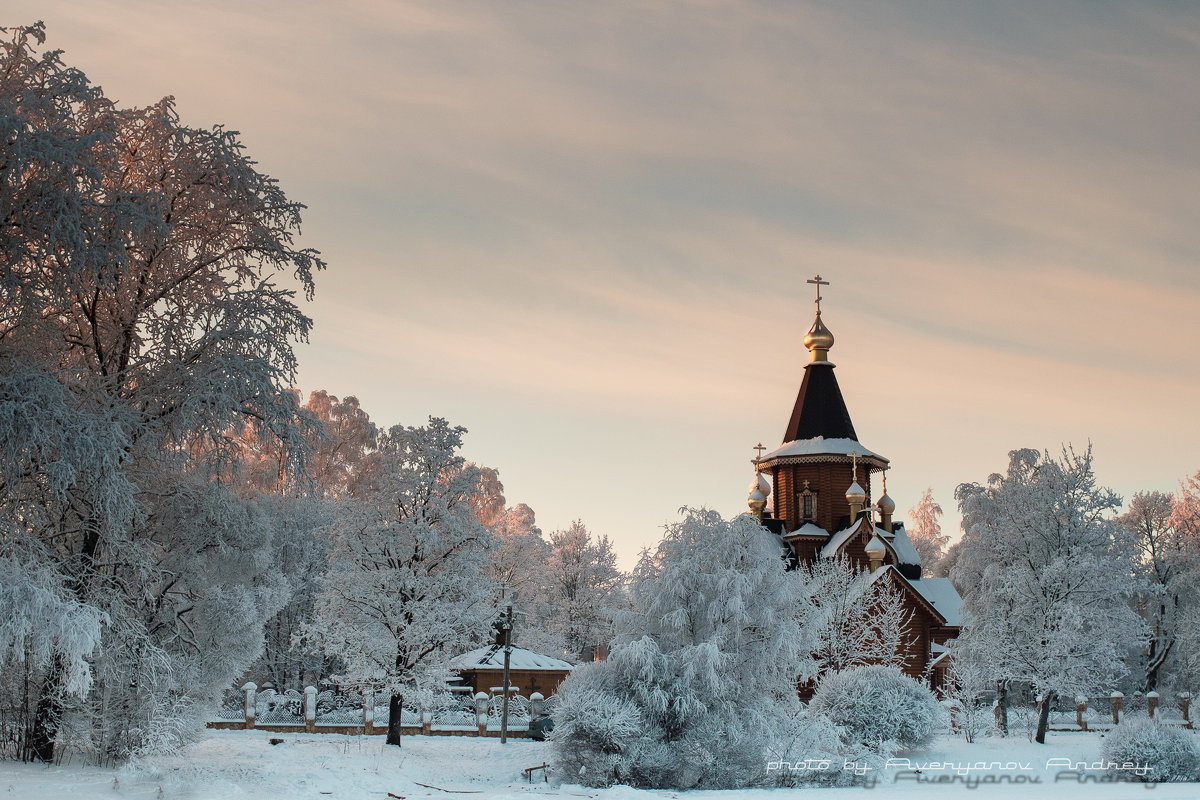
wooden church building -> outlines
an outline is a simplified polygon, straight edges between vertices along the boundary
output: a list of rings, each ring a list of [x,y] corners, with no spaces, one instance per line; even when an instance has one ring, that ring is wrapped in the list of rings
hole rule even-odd
[[[921,560],[906,534],[903,523],[894,519],[896,504],[886,493],[886,475],[890,460],[864,446],[858,438],[829,357],[835,338],[822,321],[820,287],[828,284],[818,276],[807,282],[817,285],[816,320],[802,341],[809,353],[797,399],[780,446],[756,459],[756,477],[750,488],[749,507],[765,526],[780,536],[797,564],[810,564],[821,558],[845,557],[860,570],[870,570],[874,580],[887,580],[898,592],[909,614],[901,648],[904,673],[939,687],[944,681],[946,642],[957,635],[960,623],[960,597],[947,578],[923,577]],[[874,477],[881,477],[882,493],[872,502]]]

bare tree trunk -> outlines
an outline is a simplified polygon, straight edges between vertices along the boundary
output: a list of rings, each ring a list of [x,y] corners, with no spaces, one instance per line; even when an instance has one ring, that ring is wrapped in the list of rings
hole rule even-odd
[[[1008,706],[1009,702],[1008,691],[1008,679],[999,679],[996,683],[996,696],[993,708],[995,716],[995,727],[1001,736],[1007,737],[1009,733],[1008,718]]]
[[[56,741],[64,708],[62,691],[66,669],[61,656],[56,654],[39,692],[31,733],[30,753],[34,759],[48,763],[54,762]],[[86,603],[92,570],[99,545],[99,520],[90,517],[81,525],[82,539],[77,570],[74,580],[73,591],[80,601]]]
[[[1042,693],[1038,702],[1038,721],[1037,730],[1035,736],[1035,742],[1041,744],[1045,744],[1045,739],[1048,727],[1048,720],[1051,707],[1056,697],[1056,693],[1052,691],[1048,690]]]
[[[38,701],[29,734],[28,752],[30,759],[50,763],[54,761],[56,739],[63,710],[62,689],[63,667],[60,656],[55,656],[50,669],[41,684],[38,694]]]
[[[401,728],[402,722],[403,694],[394,694],[390,696],[389,707],[389,717],[386,744],[390,745],[401,746]]]

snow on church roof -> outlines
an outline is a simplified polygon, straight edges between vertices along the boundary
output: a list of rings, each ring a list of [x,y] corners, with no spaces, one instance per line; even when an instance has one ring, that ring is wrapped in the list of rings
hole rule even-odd
[[[456,670],[502,669],[504,662],[504,651],[502,647],[490,645],[462,654],[451,659],[449,663],[450,668]],[[510,656],[510,670],[570,670],[574,667],[570,662],[544,655],[522,648],[513,646]]]
[[[825,529],[821,528],[810,521],[806,523],[794,531],[785,535],[784,538],[787,539],[803,536],[826,537],[829,535]]]
[[[961,598],[948,578],[923,578],[909,582],[946,620],[948,625],[957,626],[962,625],[961,604]]]
[[[808,439],[800,439],[785,443],[775,450],[763,456],[761,460],[765,461],[778,457],[833,454],[848,456],[856,452],[860,457],[873,457],[885,461],[886,459],[870,450],[856,440],[847,438],[826,438],[821,436]]]
[[[834,558],[838,556],[838,552],[841,546],[858,531],[860,525],[857,522],[849,527],[840,531],[833,535],[830,539],[822,548],[820,552],[821,556],[827,558]]]
[[[898,560],[900,564],[919,566],[921,563],[919,554],[908,538],[902,526],[896,526],[892,532],[889,542],[896,554]]]
[[[833,535],[820,551],[820,556],[827,558],[834,558],[838,556],[840,548],[859,530],[862,524],[861,520]],[[890,542],[891,535],[878,526],[873,526],[874,535],[885,538]]]

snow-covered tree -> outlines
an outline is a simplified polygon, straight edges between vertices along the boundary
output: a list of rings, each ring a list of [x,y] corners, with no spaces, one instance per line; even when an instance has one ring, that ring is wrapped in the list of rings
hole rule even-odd
[[[932,488],[927,488],[915,506],[909,509],[908,524],[905,531],[910,541],[917,552],[926,574],[933,574],[939,561],[945,556],[949,536],[942,533],[939,518],[944,514],[941,506],[933,499]]]
[[[847,558],[821,559],[803,567],[805,590],[815,611],[813,621],[816,639],[813,655],[816,662],[815,676],[819,678],[854,667],[873,665],[903,666],[901,647],[905,631],[911,620],[911,614],[906,610],[901,593],[886,580],[886,572],[859,571]]]
[[[541,592],[532,599],[533,618],[539,620],[545,647],[555,646],[567,659],[578,660],[588,648],[607,643],[613,634],[612,615],[623,603],[622,591],[623,576],[616,566],[616,557],[607,535],[593,536],[581,521],[576,520],[568,529],[550,532],[548,557],[542,566],[543,571]]]
[[[961,484],[956,491],[965,529],[952,579],[963,589],[964,630],[954,648],[955,657],[982,659],[1002,690],[1009,679],[1031,682],[1041,699],[1037,741],[1044,742],[1049,709],[1055,694],[1089,694],[1119,678],[1125,669],[1123,654],[1142,640],[1145,626],[1129,604],[1134,590],[1132,553],[1123,543],[1109,515],[1120,503],[1112,491],[1096,486],[1090,448],[1080,455],[1067,447],[1059,460],[1034,450],[1012,450],[1007,473],[991,475],[986,485]]]
[[[1200,471],[1182,482],[1179,489],[1172,497],[1172,512],[1167,524],[1172,536],[1166,541],[1167,560],[1173,567],[1174,574],[1171,593],[1179,601],[1176,663],[1181,682],[1189,686],[1200,684]]]
[[[1178,533],[1172,523],[1173,505],[1171,496],[1159,491],[1136,493],[1130,501],[1128,510],[1114,521],[1129,535],[1137,550],[1135,568],[1142,584],[1135,603],[1149,626],[1150,637],[1142,658],[1143,679],[1141,688],[1145,691],[1157,690],[1169,664],[1173,662],[1178,647],[1181,622],[1194,608],[1195,593],[1190,584],[1200,564],[1200,556],[1195,543]]]
[[[270,680],[280,687],[298,688],[328,676],[331,661],[318,651],[304,648],[298,634],[301,625],[311,617],[319,580],[328,567],[328,537],[318,532],[330,522],[337,501],[374,482],[378,429],[354,396],[341,399],[320,389],[311,393],[300,410],[306,421],[299,434],[303,442],[303,475],[287,471],[292,460],[288,443],[248,422],[228,446],[237,456],[227,469],[229,482],[243,491],[271,493],[281,525],[286,528],[274,560],[276,568],[287,577],[292,595],[288,603],[266,622],[264,654],[249,673],[255,681]]]
[[[386,692],[391,696],[388,743],[399,745],[401,713],[405,693],[423,691],[444,677],[441,669],[446,659],[486,636],[493,614],[494,587],[486,578],[486,560],[493,538],[477,519],[470,501],[479,488],[479,468],[466,464],[458,453],[465,430],[433,417],[425,427],[395,426],[378,437],[378,467],[373,485],[357,497],[348,498],[330,530],[330,570],[322,580],[313,620],[303,628],[305,638],[346,665],[337,681]]]
[[[145,599],[170,579],[153,516],[176,490],[190,496],[197,442],[218,442],[243,419],[253,418],[274,437],[293,438],[299,417],[289,389],[295,370],[294,344],[310,327],[286,281],[310,295],[320,257],[294,246],[301,206],[287,199],[274,180],[258,172],[234,133],[221,128],[195,129],[180,124],[170,98],[143,109],[119,109],[78,71],[63,65],[57,53],[37,53],[45,34],[40,26],[0,31],[0,238],[0,373],[8,391],[0,392],[0,514],[4,523],[0,554],[32,577],[23,590],[55,588],[60,604],[42,603],[44,611],[77,609],[79,620],[102,621],[100,647],[91,653],[91,686],[75,668],[84,639],[52,636],[61,646],[27,651],[29,676],[17,705],[32,706],[28,753],[51,761],[61,727],[103,714],[104,684],[128,658],[159,658],[141,645],[152,642],[165,654],[159,676],[182,666],[163,642],[201,640],[208,614],[228,615],[230,607],[204,601],[174,615],[154,616]],[[66,622],[52,617],[34,622],[50,631]],[[4,608],[0,614],[18,616],[27,608]],[[255,621],[250,618],[241,634],[253,636]],[[10,649],[0,659],[20,658]]]
[[[554,738],[561,768],[568,777],[596,787],[616,783],[658,788],[732,787],[748,785],[763,778],[767,748],[799,711],[795,676],[809,669],[813,638],[806,625],[808,610],[801,579],[787,571],[779,541],[747,514],[727,521],[709,510],[685,510],[684,520],[669,526],[657,549],[643,553],[631,582],[632,607],[606,661],[579,669],[561,686]]]

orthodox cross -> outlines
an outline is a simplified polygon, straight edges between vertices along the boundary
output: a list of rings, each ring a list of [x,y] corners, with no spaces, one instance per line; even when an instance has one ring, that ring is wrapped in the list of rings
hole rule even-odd
[[[755,463],[761,460],[762,452],[766,449],[760,442],[751,449],[755,449],[757,453]]]
[[[850,453],[852,460],[852,478],[853,482],[857,482],[857,459],[859,455],[856,450]]]
[[[827,281],[824,281],[819,274],[813,279],[806,280],[806,283],[814,285],[815,291],[815,299],[817,314],[820,315],[820,303],[822,299],[821,292],[821,286],[827,286],[831,284]]]

